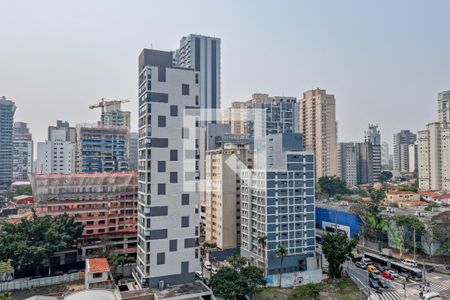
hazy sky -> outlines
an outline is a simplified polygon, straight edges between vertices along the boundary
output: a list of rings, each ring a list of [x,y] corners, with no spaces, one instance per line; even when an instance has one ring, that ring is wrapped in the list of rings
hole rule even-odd
[[[87,108],[102,98],[129,98],[133,101],[123,107],[133,112],[133,129],[137,130],[137,58],[143,47],[165,50],[176,49],[183,34],[195,33],[220,37],[222,41],[222,82],[222,108],[235,100],[247,100],[253,92],[264,92],[273,95],[300,96],[304,90],[320,87],[337,96],[338,141],[351,141],[362,140],[367,123],[379,123],[382,133],[382,139],[392,143],[392,134],[401,129],[421,130],[426,123],[437,119],[437,92],[450,89],[450,1],[263,1],[259,0],[251,1],[111,1],[41,1],[0,0],[0,94],[17,102],[16,120],[28,122],[36,142],[46,139],[47,127],[58,119],[69,120],[72,124],[97,121],[100,112]]]

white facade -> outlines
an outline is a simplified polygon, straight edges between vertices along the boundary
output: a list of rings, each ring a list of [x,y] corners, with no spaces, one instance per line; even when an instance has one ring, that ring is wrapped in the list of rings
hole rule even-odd
[[[177,284],[194,281],[194,272],[200,269],[198,241],[200,220],[198,203],[199,195],[197,188],[200,176],[198,162],[198,129],[194,114],[198,114],[199,83],[196,79],[198,74],[196,71],[173,66],[171,52],[144,49],[139,58],[139,194],[137,268],[133,275],[140,286],[156,287],[167,284]]]
[[[347,186],[352,187],[358,185],[358,157],[356,143],[338,143],[338,173],[341,179],[346,181]]]
[[[389,166],[390,162],[389,145],[387,142],[382,142],[381,147],[381,165],[384,166]]]
[[[418,149],[417,142],[414,144],[412,144],[408,145],[408,172],[412,173],[416,171],[417,170],[418,158]]]
[[[75,144],[67,141],[61,140],[53,140],[55,141],[37,142],[37,149],[36,174],[69,174],[75,172]]]
[[[417,143],[418,170],[419,188],[422,190],[450,191],[450,130],[449,125],[450,117],[450,91],[446,91],[438,94],[438,114],[439,122],[430,123],[426,125],[426,129],[418,132]]]

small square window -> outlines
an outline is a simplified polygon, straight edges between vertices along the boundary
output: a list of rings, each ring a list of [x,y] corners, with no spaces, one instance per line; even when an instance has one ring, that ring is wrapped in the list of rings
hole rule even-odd
[[[182,84],[182,95],[189,95],[189,85],[187,84]]]
[[[166,185],[164,184],[158,184],[158,195],[165,195],[166,193]]]
[[[189,194],[182,194],[181,201],[183,206],[184,205],[189,205]]]
[[[164,161],[158,161],[158,172],[165,172],[166,170],[166,162]]]
[[[189,216],[182,216],[181,219],[181,227],[186,228],[184,227],[189,227]]]
[[[157,253],[157,265],[160,265],[165,264],[165,253],[163,252],[159,252],[161,253]]]
[[[170,183],[177,183],[178,181],[178,175],[177,177],[178,173],[176,172],[170,172]]]
[[[170,161],[178,161],[178,151],[176,150],[170,150]]]
[[[158,127],[166,127],[166,116],[158,116]]]
[[[170,116],[178,116],[178,107],[175,105],[170,105]]]

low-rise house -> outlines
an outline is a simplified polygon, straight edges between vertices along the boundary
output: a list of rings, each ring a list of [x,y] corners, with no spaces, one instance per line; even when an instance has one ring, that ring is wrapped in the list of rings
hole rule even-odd
[[[417,193],[412,192],[408,191],[396,191],[394,192],[387,192],[382,204],[386,206],[398,206],[399,201],[419,201],[421,196]]]

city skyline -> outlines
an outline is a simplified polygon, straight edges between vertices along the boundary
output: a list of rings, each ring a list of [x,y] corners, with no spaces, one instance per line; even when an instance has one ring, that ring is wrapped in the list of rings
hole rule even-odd
[[[446,30],[450,25],[445,13],[450,4],[442,2],[430,2],[425,5],[418,2],[398,2],[386,10],[384,4],[363,4],[352,1],[333,3],[313,3],[306,8],[305,3],[286,2],[282,7],[271,2],[262,2],[256,16],[252,10],[253,2],[214,7],[205,1],[194,6],[187,2],[178,2],[179,11],[188,10],[196,17],[188,22],[183,18],[170,18],[171,22],[161,30],[156,26],[175,13],[168,4],[158,3],[158,15],[150,11],[152,3],[144,2],[139,10],[133,5],[110,1],[110,16],[102,16],[102,2],[82,7],[71,2],[59,3],[48,1],[37,4],[27,1],[14,3],[0,2],[0,6],[5,15],[0,24],[11,29],[0,33],[0,39],[9,41],[0,48],[2,70],[0,74],[1,94],[14,101],[17,107],[15,120],[27,122],[35,141],[44,141],[48,126],[59,119],[68,121],[72,124],[98,121],[98,112],[89,110],[88,106],[102,98],[128,98],[133,100],[122,108],[132,112],[132,132],[137,130],[136,56],[143,47],[177,50],[180,37],[195,33],[221,38],[222,89],[221,96],[222,108],[230,106],[232,101],[242,101],[259,92],[300,98],[304,91],[314,88],[323,88],[336,97],[336,118],[338,122],[338,142],[362,140],[362,130],[369,122],[379,124],[382,140],[393,144],[392,134],[406,128],[416,132],[434,119],[436,108],[433,104],[438,93],[448,89],[449,61],[444,58],[450,49],[450,43],[444,39]],[[274,25],[268,31],[247,20],[249,15],[261,20],[268,16]],[[223,11],[218,15],[204,14],[214,8]],[[322,22],[315,22],[313,11],[320,12]],[[288,35],[286,29],[298,28],[294,35]],[[130,16],[137,16],[124,23],[119,20]],[[28,71],[39,76],[24,76]],[[38,102],[31,110],[25,107]],[[235,22],[229,23],[230,16],[235,17]],[[357,115],[350,107],[359,109]],[[408,11],[404,10],[404,4],[408,3]],[[65,105],[54,105],[63,100]],[[277,59],[266,60],[269,56]]]

